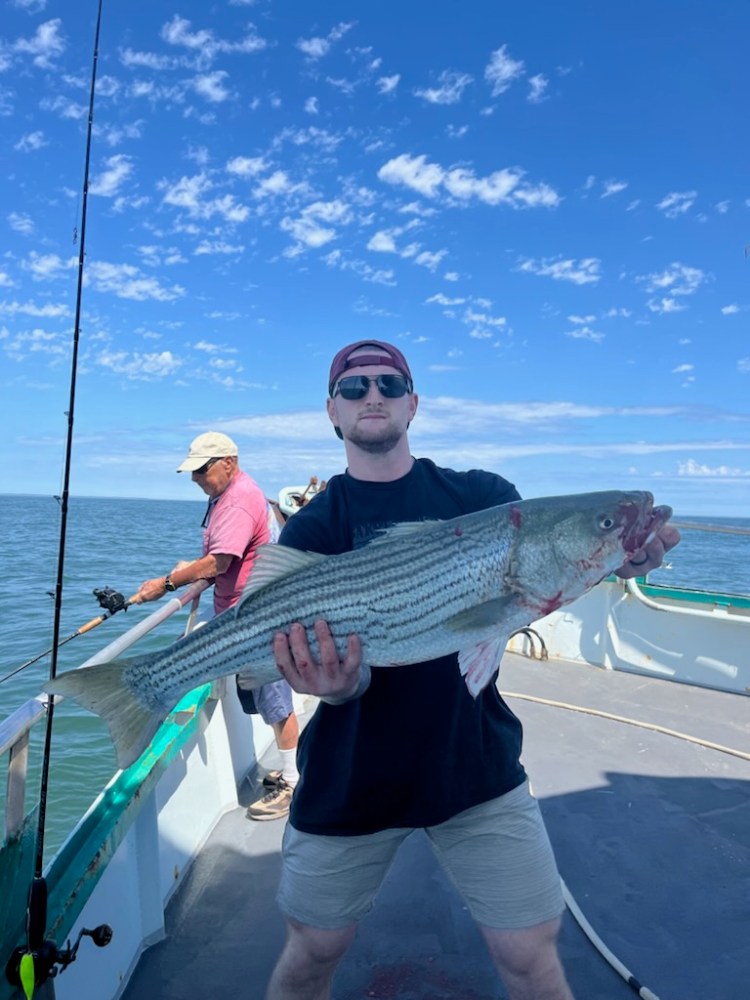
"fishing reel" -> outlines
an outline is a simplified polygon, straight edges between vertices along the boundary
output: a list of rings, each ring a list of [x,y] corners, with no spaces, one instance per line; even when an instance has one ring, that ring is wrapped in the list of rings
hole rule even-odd
[[[129,604],[123,595],[112,588],[105,587],[103,588],[95,588],[92,593],[97,599],[100,607],[104,608],[111,616],[119,611],[128,609]]]
[[[44,940],[38,948],[30,952],[23,946],[16,948],[7,962],[5,972],[7,981],[14,987],[22,987],[28,996],[27,986],[32,979],[32,989],[63,971],[75,960],[83,936],[91,937],[96,947],[104,947],[110,943],[113,935],[112,928],[105,923],[91,930],[83,927],[73,947],[68,940],[65,949],[58,949],[54,941]],[[25,956],[30,956],[33,962],[33,976],[22,967]]]

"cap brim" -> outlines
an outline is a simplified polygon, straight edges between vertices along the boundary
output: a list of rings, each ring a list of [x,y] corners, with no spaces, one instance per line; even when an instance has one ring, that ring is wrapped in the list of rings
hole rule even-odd
[[[185,472],[192,472],[202,467],[202,466],[211,459],[198,456],[188,456],[176,470],[178,473]]]

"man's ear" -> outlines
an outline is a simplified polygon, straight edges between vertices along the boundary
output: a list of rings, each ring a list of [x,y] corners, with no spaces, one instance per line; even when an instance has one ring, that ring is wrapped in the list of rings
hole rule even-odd
[[[329,397],[326,402],[327,413],[334,427],[334,431],[339,439],[343,440],[343,436],[338,425],[335,410],[335,400]]]

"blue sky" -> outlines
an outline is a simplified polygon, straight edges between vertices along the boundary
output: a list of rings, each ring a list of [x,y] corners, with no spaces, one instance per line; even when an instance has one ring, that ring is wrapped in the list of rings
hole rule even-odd
[[[335,350],[367,335],[396,342],[410,359],[421,403],[411,434],[413,452],[454,468],[484,467],[503,473],[526,497],[620,487],[649,489],[681,514],[750,516],[750,183],[747,167],[747,47],[750,7],[736,3],[445,2],[359,4],[228,0],[141,4],[104,0],[91,161],[71,494],[199,499],[195,485],[174,471],[194,434],[220,429],[237,439],[244,466],[268,493],[340,472],[345,458],[324,413],[327,367]],[[59,493],[64,461],[90,74],[96,0],[0,0],[0,226],[0,346],[4,433],[0,445],[4,492]]]

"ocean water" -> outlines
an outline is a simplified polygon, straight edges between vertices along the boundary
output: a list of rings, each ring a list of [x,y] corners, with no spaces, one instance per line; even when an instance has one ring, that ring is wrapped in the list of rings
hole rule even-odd
[[[205,502],[82,498],[72,497],[69,501],[60,639],[64,639],[101,613],[92,589],[110,587],[129,598],[144,579],[167,573],[178,560],[199,557]],[[60,507],[53,497],[0,495],[0,679],[51,646],[60,523]],[[55,711],[44,856],[50,857],[114,771],[115,757],[107,731],[100,719],[67,702]],[[666,566],[650,575],[649,583],[750,596],[750,519],[679,517],[674,520],[700,524],[705,528],[683,530],[683,541],[668,555]],[[153,611],[156,603],[118,613],[87,634],[73,639],[58,649],[58,672],[75,667]],[[49,673],[50,657],[46,657],[0,685],[0,720],[39,692]],[[174,641],[183,632],[188,612],[184,610],[136,646],[141,653]],[[39,766],[45,726],[37,725],[33,731],[27,809],[35,802],[39,791]],[[740,528],[739,534],[708,530],[712,526]],[[4,757],[0,776],[4,787],[6,761]],[[210,611],[210,591],[202,597]]]

